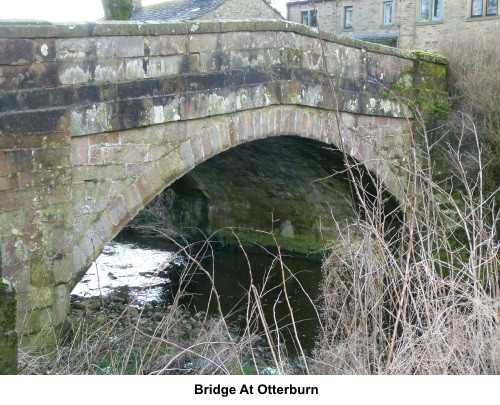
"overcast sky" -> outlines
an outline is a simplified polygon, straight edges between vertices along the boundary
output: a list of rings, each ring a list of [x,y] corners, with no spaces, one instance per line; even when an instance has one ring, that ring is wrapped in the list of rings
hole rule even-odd
[[[98,20],[104,16],[101,0],[16,0],[10,1],[4,0],[0,0],[0,19],[35,19],[56,22],[73,22]],[[285,3],[290,0],[273,0],[273,4],[285,17],[286,11]],[[162,2],[166,0],[143,0],[143,5],[148,5]]]

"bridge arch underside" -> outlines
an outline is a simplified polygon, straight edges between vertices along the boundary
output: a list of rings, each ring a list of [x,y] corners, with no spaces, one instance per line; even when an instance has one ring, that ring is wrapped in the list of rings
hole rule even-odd
[[[174,196],[173,223],[178,228],[197,227],[207,232],[218,231],[219,240],[227,237],[231,227],[248,227],[253,230],[271,231],[271,211],[278,220],[276,234],[285,249],[310,252],[324,246],[322,239],[335,235],[330,208],[337,212],[339,220],[354,216],[346,180],[339,176],[315,182],[343,168],[342,148],[384,183],[388,191],[398,199],[405,187],[401,168],[409,135],[407,119],[369,116],[341,112],[342,140],[339,134],[335,112],[315,108],[292,106],[271,106],[263,108],[184,122],[175,122],[134,129],[73,138],[72,152],[78,164],[74,172],[74,228],[73,271],[69,287],[73,288],[106,245],[151,201],[170,186]],[[235,148],[220,159],[210,159],[217,154]],[[280,141],[255,141],[284,136],[288,138]],[[314,213],[308,220],[303,220],[306,209]],[[241,173],[246,173],[246,180],[238,178]],[[80,154],[87,156],[87,160],[77,158]],[[270,170],[264,174],[264,162]],[[291,137],[307,139],[300,142]],[[332,185],[340,191],[331,191]],[[301,199],[307,201],[299,207]]]
[[[132,221],[132,225],[152,224],[162,227],[162,232],[181,243],[193,243],[209,241],[214,248],[236,247],[239,243],[246,249],[261,246],[272,251],[276,251],[276,244],[283,250],[310,254],[317,253],[321,256],[326,243],[338,236],[335,220],[341,226],[353,220],[356,215],[356,204],[353,200],[342,153],[318,141],[289,136],[282,136],[253,141],[228,150],[204,162],[176,181]],[[158,215],[159,222],[155,223],[155,214]]]

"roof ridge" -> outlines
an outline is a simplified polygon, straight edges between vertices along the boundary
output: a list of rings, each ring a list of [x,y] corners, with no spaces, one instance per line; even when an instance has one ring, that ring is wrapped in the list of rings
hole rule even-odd
[[[171,0],[152,5],[135,9],[132,13],[131,20],[191,20],[202,16],[212,11],[220,6],[228,0]]]

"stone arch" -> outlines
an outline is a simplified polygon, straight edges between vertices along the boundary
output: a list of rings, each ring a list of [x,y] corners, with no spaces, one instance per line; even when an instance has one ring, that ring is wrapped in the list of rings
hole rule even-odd
[[[336,115],[333,111],[297,106],[270,106],[226,115],[207,117],[199,120],[181,121],[157,125],[152,129],[145,128],[123,131],[120,135],[126,136],[133,130],[136,138],[145,133],[141,142],[148,142],[148,137],[160,137],[167,146],[164,153],[146,165],[142,171],[127,178],[127,184],[115,194],[109,204],[99,211],[79,240],[75,240],[73,254],[74,262],[72,288],[81,278],[89,266],[102,250],[139,211],[176,180],[215,155],[244,143],[275,136],[295,136],[316,140],[344,151],[351,157],[365,165],[366,169],[372,172],[385,183],[388,190],[398,198],[402,196],[404,178],[396,171],[404,158],[404,137],[409,134],[408,122],[404,119],[367,116],[340,112],[342,133],[342,138],[338,130]],[[75,224],[79,220],[76,213]],[[392,141],[386,145],[387,139]]]

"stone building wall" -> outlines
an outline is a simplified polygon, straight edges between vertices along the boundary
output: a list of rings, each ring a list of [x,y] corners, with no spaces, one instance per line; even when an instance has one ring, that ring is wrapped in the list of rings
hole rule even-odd
[[[444,36],[457,33],[463,33],[469,35],[480,35],[485,32],[500,31],[500,15],[479,17],[471,17],[471,0],[443,0],[443,20],[429,23],[419,21],[420,0],[393,1],[393,25],[383,25],[383,8],[384,0],[316,0],[315,4],[321,29],[347,36],[371,41],[375,39],[382,43],[385,37],[397,38],[395,45],[401,48],[439,52],[439,39]],[[301,11],[313,10],[312,1],[293,1],[288,3],[288,20],[301,23]],[[344,20],[345,12],[345,7],[353,7],[353,27],[346,29]]]
[[[324,1],[319,1],[315,2],[315,6],[318,12],[318,22],[321,29],[324,30],[338,33],[337,26],[337,8],[338,8],[336,0],[326,0]],[[288,7],[287,12],[288,13],[287,18],[290,21],[301,23],[301,13],[305,11],[313,11],[313,7],[310,1],[294,1],[287,4],[294,4]]]
[[[228,0],[219,7],[203,16],[203,19],[236,19],[255,18],[278,19],[283,19],[283,16],[277,11],[262,0]]]

